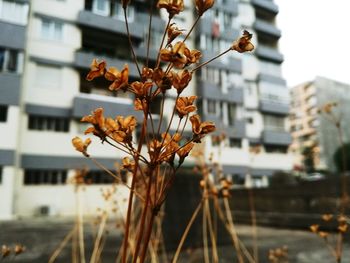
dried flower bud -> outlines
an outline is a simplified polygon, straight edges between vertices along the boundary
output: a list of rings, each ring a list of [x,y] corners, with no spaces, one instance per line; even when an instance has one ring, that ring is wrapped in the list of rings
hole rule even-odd
[[[329,233],[324,231],[319,231],[318,233],[320,237],[326,239],[328,237]]]
[[[339,232],[343,233],[347,232],[348,228],[348,225],[345,223],[346,224],[342,224],[338,226],[338,228]]]
[[[319,229],[319,225],[318,224],[314,224],[310,226],[310,230],[314,233],[317,233]]]
[[[254,45],[250,42],[252,37],[252,34],[245,30],[243,32],[243,36],[233,42],[233,46],[232,44],[231,49],[236,51],[240,53],[241,53],[254,50]]]
[[[176,38],[181,35],[182,35],[182,31],[185,31],[183,30],[178,29],[175,25],[175,23],[174,23],[170,25],[167,31],[168,38],[167,42],[167,46],[168,45]]]
[[[184,10],[184,4],[183,0],[159,0],[157,4],[157,7],[160,8],[165,8],[169,14],[169,17],[172,17],[177,14]]]
[[[90,71],[87,76],[86,79],[86,80],[91,81],[96,78],[104,75],[106,64],[106,62],[104,61],[99,62],[95,59],[94,58],[90,66]]]
[[[24,252],[25,251],[25,247],[24,246],[20,244],[16,244],[14,248],[14,251],[15,255],[18,255]]]
[[[202,16],[204,12],[205,12],[209,9],[214,5],[214,0],[196,0],[195,3],[197,12],[199,16]]]
[[[2,245],[1,252],[2,258],[6,258],[7,257],[11,254],[11,250],[8,246],[4,245]]]
[[[322,216],[322,220],[328,222],[333,218],[333,215],[331,214],[325,214],[323,215]]]
[[[87,149],[91,142],[91,140],[92,139],[88,138],[83,142],[81,138],[76,136],[72,139],[72,143],[76,150],[82,153],[86,156],[88,157],[89,155],[87,153]]]

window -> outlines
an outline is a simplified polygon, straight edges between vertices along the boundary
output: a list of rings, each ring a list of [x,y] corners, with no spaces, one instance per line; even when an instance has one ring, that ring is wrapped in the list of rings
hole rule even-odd
[[[207,100],[207,112],[210,114],[216,114],[216,101],[212,100]]]
[[[264,124],[266,129],[271,130],[284,130],[285,128],[285,118],[283,117],[271,115],[264,115]]]
[[[241,139],[233,138],[229,138],[229,147],[232,148],[242,148],[242,141]]]
[[[272,145],[265,145],[265,151],[268,153],[287,153],[287,150],[288,146]]]
[[[24,184],[27,185],[54,185],[65,184],[67,179],[67,171],[65,170],[54,170],[30,169],[26,169],[24,173]]]
[[[1,0],[3,1],[0,1],[0,19],[3,20],[13,23],[24,25],[27,24],[28,8],[28,4],[19,2],[5,0]]]
[[[234,123],[236,116],[236,105],[231,103],[230,103],[226,106],[228,106],[228,124],[230,125],[234,125]]]
[[[7,121],[8,107],[9,106],[4,105],[0,105],[0,122],[5,122]]]
[[[61,87],[61,77],[62,71],[60,67],[50,66],[41,64],[37,64],[36,69],[36,87],[48,89],[57,89]]]
[[[52,40],[59,41],[63,39],[63,23],[58,21],[50,20],[51,19],[42,18],[41,21],[41,37],[48,40]]]
[[[0,72],[20,72],[22,67],[22,61],[23,57],[22,53],[17,50],[11,49],[0,48]]]
[[[52,117],[33,115],[29,115],[28,128],[30,130],[48,131],[63,132],[69,132],[69,120],[68,118],[60,117]]]
[[[97,14],[107,16],[111,15],[110,14],[110,1],[108,0],[94,0],[93,2],[92,11]]]
[[[253,124],[254,123],[254,119],[252,117],[248,117],[247,116],[246,121],[248,124]]]
[[[86,176],[86,178],[85,176],[86,182],[93,184],[111,184],[115,182],[115,179],[104,171],[89,171]]]
[[[114,16],[119,19],[124,21],[124,10],[121,4],[122,3],[115,3],[114,12]],[[135,11],[133,6],[129,5],[127,9],[126,8],[128,22],[132,22],[134,19],[134,17]]]

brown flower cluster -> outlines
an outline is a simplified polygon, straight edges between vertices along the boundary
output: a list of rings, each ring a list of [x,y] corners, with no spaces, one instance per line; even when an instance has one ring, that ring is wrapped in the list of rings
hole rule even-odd
[[[1,255],[2,259],[3,259],[11,255],[11,254],[15,256],[22,254],[25,250],[26,248],[21,244],[17,244],[12,248],[6,245],[2,245],[1,250]]]
[[[268,258],[271,263],[288,263],[288,247],[286,246],[285,246],[278,248],[274,249],[270,249],[269,251]]]
[[[132,176],[132,180],[130,188],[130,200],[136,195],[144,202],[142,206],[146,212],[142,212],[140,229],[148,219],[147,209],[151,208],[152,213],[157,214],[174,180],[175,173],[190,154],[196,143],[200,143],[207,134],[214,132],[216,128],[214,123],[209,121],[202,121],[196,111],[196,96],[180,96],[189,85],[196,70],[232,50],[240,53],[253,50],[254,46],[251,42],[252,36],[248,31],[243,31],[243,36],[233,42],[226,51],[205,62],[200,61],[203,54],[198,50],[189,48],[186,42],[198,20],[204,13],[214,5],[214,0],[196,0],[195,5],[198,17],[194,24],[187,34],[172,21],[173,17],[184,11],[184,0],[158,0],[156,7],[165,10],[169,16],[157,57],[156,62],[150,66],[147,59],[144,65],[140,66],[133,48],[131,35],[128,36],[134,62],[139,74],[139,80],[129,77],[129,66],[125,65],[121,70],[115,67],[108,67],[105,61],[94,59],[91,64],[90,71],[85,78],[89,81],[93,81],[97,78],[104,78],[108,83],[108,89],[114,92],[126,92],[130,94],[136,111],[134,115],[122,116],[116,112],[116,117],[104,116],[104,108],[96,108],[91,114],[83,117],[80,121],[91,124],[84,134],[92,134],[100,139],[102,143],[107,144],[126,155],[122,160],[121,168]],[[77,151],[90,158],[101,168],[111,175],[114,174],[89,156],[87,150],[91,142],[90,138],[85,140],[75,136],[71,141]],[[220,188],[224,196],[228,196],[230,185],[228,181],[222,180]],[[128,213],[126,221],[126,233],[130,225],[130,212],[133,205],[131,200],[128,205]],[[170,89],[176,93],[176,98],[172,101],[167,94]],[[130,0],[121,0],[124,11],[128,8]],[[143,244],[146,248],[148,241],[137,240],[136,244]],[[155,105],[160,105],[157,114],[152,113]],[[185,132],[189,131],[188,126],[190,126],[192,136],[184,136]],[[171,169],[166,174],[162,174],[164,166]],[[140,252],[137,247],[134,257],[136,259]],[[145,257],[142,255],[139,262],[144,262]],[[213,186],[212,191],[218,193],[219,191]],[[84,175],[76,179],[83,181]],[[126,253],[124,249],[123,253],[124,261]],[[147,235],[140,234],[140,239]],[[181,35],[185,35],[183,39],[179,40]],[[125,26],[129,35],[128,25]],[[124,246],[129,242],[125,241]],[[140,188],[143,192],[138,192]],[[139,230],[141,234],[143,230]]]

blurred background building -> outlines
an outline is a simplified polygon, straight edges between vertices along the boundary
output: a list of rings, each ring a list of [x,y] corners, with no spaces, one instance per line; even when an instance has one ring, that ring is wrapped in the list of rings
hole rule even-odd
[[[305,170],[328,170],[336,173],[337,169],[334,159],[334,154],[340,148],[340,143],[337,129],[334,122],[336,120],[340,120],[344,144],[350,141],[350,114],[348,106],[350,102],[350,85],[322,77],[316,77],[314,80],[303,83],[291,89],[291,106],[290,124],[293,141],[291,148],[296,157],[295,162],[300,165],[305,166]],[[319,111],[326,103],[336,103],[337,105],[332,108],[332,115],[324,113],[320,115]]]
[[[105,59],[109,65],[121,69],[127,62],[130,66],[130,81],[138,79],[138,72],[132,62],[124,21],[123,10],[119,1],[105,0],[18,0],[14,1],[0,0],[0,135],[0,218],[44,214],[73,215],[75,211],[74,194],[71,186],[66,184],[67,179],[74,175],[74,169],[85,166],[91,169],[88,176],[93,184],[86,189],[85,201],[87,214],[95,212],[96,207],[101,206],[100,187],[112,182],[111,178],[72,149],[71,140],[76,135],[82,135],[87,126],[78,121],[97,107],[104,107],[106,115],[128,115],[133,109],[132,98],[123,93],[112,93],[106,88],[108,83],[101,79],[91,82],[85,80],[92,58]],[[232,1],[218,0],[213,8],[206,13],[187,44],[204,52],[202,61],[206,61],[219,52],[226,50],[245,28],[253,34],[254,52],[242,55],[233,52],[213,62],[199,72],[183,95],[197,94],[199,98],[197,105],[203,119],[214,121],[218,128],[217,133],[205,140],[205,151],[208,157],[212,152],[214,159],[222,164],[224,175],[242,184],[247,177],[257,186],[267,183],[263,179],[281,170],[286,171],[292,169],[292,156],[286,152],[291,141],[286,122],[289,109],[289,93],[281,73],[282,54],[277,50],[281,32],[274,23],[279,9],[271,0]],[[139,62],[146,63],[146,46],[148,35],[148,2],[140,0],[131,2],[127,15],[130,25],[131,36]],[[166,22],[166,14],[155,12],[153,17],[149,65],[153,67]],[[121,159],[124,155],[95,141],[91,148],[92,156],[112,170],[116,161]],[[185,9],[183,16],[173,19],[179,28],[189,28],[195,18],[194,6]],[[156,121],[161,106],[155,102],[152,112]],[[215,136],[226,133],[226,141],[219,143],[215,140]],[[166,106],[174,102],[174,93],[167,99]],[[250,149],[259,145],[259,154],[252,153]],[[127,194],[126,189],[118,188],[121,197]]]

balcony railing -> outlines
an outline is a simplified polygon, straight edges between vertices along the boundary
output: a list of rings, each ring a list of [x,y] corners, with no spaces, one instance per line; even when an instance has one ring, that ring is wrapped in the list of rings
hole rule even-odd
[[[264,59],[272,61],[279,63],[282,63],[284,60],[284,58],[282,54],[275,48],[267,47],[268,46],[259,45],[256,50],[255,53],[258,57]]]
[[[237,103],[239,104],[243,103],[243,90],[242,88],[234,87],[229,88],[227,93],[222,92],[222,91],[219,85],[217,84],[206,81],[199,80],[197,83],[197,94],[202,97],[204,98],[208,98],[216,100],[231,102]]]
[[[292,143],[292,139],[291,134],[285,131],[269,130],[267,129],[262,132],[262,139],[264,144],[281,145],[286,146],[291,144]]]
[[[78,23],[84,26],[101,29],[101,30],[108,31],[118,34],[127,35],[125,24],[125,22],[121,20],[108,16],[99,15],[87,10],[83,10],[79,12],[78,19]],[[142,39],[144,35],[144,25],[135,21],[129,23],[130,33],[131,37]]]
[[[106,116],[126,115],[130,115],[134,110],[132,102],[130,99],[119,98],[93,94],[79,94],[74,98],[73,105],[73,117],[80,118],[90,113],[97,108],[101,107],[104,108],[104,112]]]
[[[26,41],[25,40],[25,36],[26,28],[25,26],[17,25],[5,22],[4,22],[0,20],[0,26],[1,30],[0,39],[0,46],[2,47],[6,47],[16,49],[24,49]]]
[[[229,137],[240,138],[242,138],[246,136],[246,124],[244,120],[235,119],[233,122],[233,125],[228,125],[224,124],[224,123],[220,116],[215,115],[211,114],[207,114],[203,115],[201,120],[206,121],[211,121],[215,123],[216,128],[216,132],[220,134],[223,132]]]
[[[0,89],[0,104],[7,105],[18,105],[19,103],[20,82],[21,78],[19,74],[15,73],[0,73],[0,84],[1,82]]]
[[[253,26],[256,31],[258,32],[265,33],[274,37],[279,38],[281,37],[281,30],[280,30],[273,24],[272,24],[260,19],[256,19]]]
[[[252,3],[256,8],[260,8],[264,10],[272,13],[273,14],[277,14],[279,10],[278,6],[272,1],[270,0],[251,0]]]
[[[290,107],[288,103],[282,103],[277,101],[269,100],[265,100],[261,99],[259,103],[261,112],[269,113],[281,115],[288,115],[290,110]]]
[[[88,69],[93,59],[96,59],[103,60],[107,61],[108,65],[111,66],[118,68],[120,70],[122,70],[125,64],[128,64],[129,68],[129,76],[133,77],[137,77],[139,76],[135,65],[130,61],[125,60],[113,57],[95,54],[91,52],[83,51],[85,50],[81,50],[76,52],[75,57],[74,65],[79,68]]]

